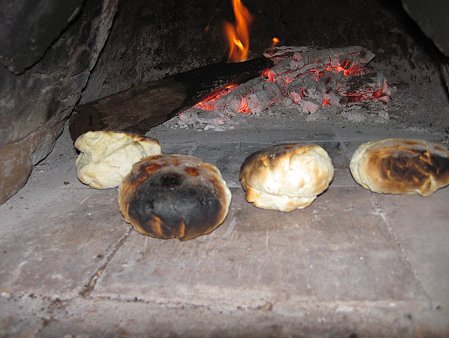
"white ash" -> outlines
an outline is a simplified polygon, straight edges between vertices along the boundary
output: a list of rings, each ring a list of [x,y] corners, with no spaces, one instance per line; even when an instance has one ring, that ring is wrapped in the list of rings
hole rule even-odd
[[[288,57],[293,57],[294,53],[302,53],[311,51],[316,49],[311,47],[305,46],[276,46],[278,47],[273,47],[266,50],[263,55],[267,58],[271,60],[276,64]]]
[[[362,122],[373,118],[381,122],[388,121],[387,104],[391,95],[391,91],[383,74],[375,72],[365,66],[375,57],[373,53],[361,47],[352,47],[333,49],[312,49],[308,47],[280,47],[271,49],[265,53],[276,65],[262,75],[238,86],[217,99],[211,100],[180,113],[178,117],[169,122],[173,128],[188,128],[223,130],[233,128],[235,118],[248,115],[259,116],[276,116],[276,114],[297,118],[302,115],[307,121],[325,119],[330,115],[337,116],[353,122]]]
[[[370,51],[361,47],[348,47],[346,48],[315,50],[309,50],[305,52],[296,52],[291,56],[287,57],[271,69],[274,74],[282,79],[292,79],[307,73],[313,70],[315,72],[320,71],[324,71],[329,67],[333,68],[342,67],[343,69],[342,63],[346,63],[347,67],[357,67],[366,65],[376,56]]]
[[[258,77],[238,86],[234,91],[218,99],[215,104],[215,111],[224,111],[229,112],[232,114],[241,112],[242,104],[246,107],[251,114],[258,114],[265,110],[275,102],[281,101],[284,97],[279,87],[274,83],[268,81],[262,77]]]

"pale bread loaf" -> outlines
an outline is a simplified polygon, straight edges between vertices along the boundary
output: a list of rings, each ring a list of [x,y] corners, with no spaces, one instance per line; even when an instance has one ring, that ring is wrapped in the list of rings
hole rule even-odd
[[[240,181],[246,193],[246,200],[261,208],[285,211],[291,211],[298,208],[304,208],[311,204],[316,197],[327,189],[333,177],[334,171],[331,159],[322,147],[312,144],[281,144],[261,150],[249,156],[242,165],[240,172]]]
[[[357,182],[365,188],[378,193],[397,194],[412,194],[417,193],[423,196],[429,196],[438,189],[449,184],[449,151],[442,145],[422,140],[412,139],[402,139],[396,138],[368,142],[361,145],[353,154],[350,165],[351,174]]]
[[[130,171],[134,163],[146,156],[160,154],[161,150],[160,144],[157,140],[143,136],[125,132],[101,131],[90,131],[78,137],[75,143],[75,147],[81,152],[76,160],[77,172],[80,181],[95,189],[104,189],[117,187],[123,179]]]

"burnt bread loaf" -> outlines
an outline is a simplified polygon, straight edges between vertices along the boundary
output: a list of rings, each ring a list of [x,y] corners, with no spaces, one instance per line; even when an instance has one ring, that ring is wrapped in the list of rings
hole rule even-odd
[[[357,183],[374,192],[390,194],[419,194],[427,197],[437,190],[449,184],[449,151],[442,145],[422,140],[392,138],[364,143],[354,152],[350,164],[351,173]]]
[[[90,131],[77,138],[74,145],[80,152],[76,162],[78,178],[82,182],[93,188],[99,189],[116,188],[130,171],[134,163],[145,157],[161,153],[161,147],[158,141],[155,139],[127,132],[103,131]]]
[[[132,170],[125,178],[119,188],[118,200],[121,212],[126,220],[138,232],[144,235],[162,239],[176,238],[180,240],[186,240],[210,233],[218,227],[226,219],[231,199],[231,193],[217,168],[195,157],[189,156],[169,154],[147,157],[134,164]]]
[[[295,144],[291,143],[273,146],[254,153],[246,158],[240,170],[240,181],[246,193],[245,198],[259,208],[289,211],[300,208],[304,208],[311,204],[316,197],[327,189],[333,178],[334,171],[331,159],[323,148],[314,144]]]

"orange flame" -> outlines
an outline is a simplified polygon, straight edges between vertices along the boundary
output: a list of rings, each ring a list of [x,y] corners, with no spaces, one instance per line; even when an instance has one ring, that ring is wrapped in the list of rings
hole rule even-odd
[[[251,114],[250,110],[249,109],[247,100],[244,98],[242,98],[241,101],[240,107],[238,111],[241,113],[246,114]]]
[[[212,111],[215,109],[215,104],[218,99],[227,94],[231,92],[239,86],[236,83],[232,83],[227,85],[223,88],[218,90],[218,91],[213,92],[209,95],[203,99],[193,107],[198,108],[203,110]]]
[[[326,98],[323,98],[322,102],[322,106],[331,105],[331,100]]]
[[[272,40],[272,44],[271,46],[272,48],[276,46],[279,42],[280,41],[279,38],[275,37],[273,37]]]
[[[352,65],[350,61],[348,60],[344,60],[338,66],[334,66],[328,65],[326,68],[327,71],[331,71],[338,72],[336,73],[343,72],[344,77],[352,75],[356,76],[362,74],[363,70],[360,66],[356,65]]]
[[[249,26],[252,21],[252,16],[248,10],[241,2],[241,0],[232,0],[232,3],[236,22],[234,26],[230,22],[225,22],[224,27],[225,34],[228,40],[229,47],[228,62],[239,62],[247,60],[249,49],[250,42],[249,35]]]

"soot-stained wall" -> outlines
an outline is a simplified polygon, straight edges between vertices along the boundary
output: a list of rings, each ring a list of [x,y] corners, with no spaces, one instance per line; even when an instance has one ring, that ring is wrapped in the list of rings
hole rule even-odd
[[[449,2],[446,0],[430,0],[426,1],[416,0],[402,0],[404,8],[409,15],[415,20],[423,32],[429,37],[444,56],[440,64],[442,76],[446,84],[446,87],[449,93]]]
[[[126,89],[138,83],[145,82],[221,60],[226,56],[226,45],[222,30],[223,21],[233,19],[231,0],[217,0],[213,1],[193,0],[183,2],[168,0],[163,2],[154,0],[121,0],[118,13],[109,39],[88,84],[82,98],[82,104]],[[422,39],[423,35],[404,10],[400,1],[367,0],[363,1],[355,0],[279,1],[260,0],[256,1],[243,1],[254,17],[251,27],[251,57],[261,56],[264,50],[270,46],[272,37],[277,36],[284,45],[313,46],[327,48],[360,45],[372,50],[376,55],[376,61],[393,63],[400,66],[407,62],[410,67],[419,67],[432,62],[427,50],[431,44]]]
[[[77,103],[84,103],[113,94],[137,84],[223,60],[226,56],[226,46],[222,31],[223,21],[233,19],[231,0],[189,0],[185,1],[165,0],[69,0],[63,2],[56,0],[20,0],[7,2],[0,12],[0,185],[0,205],[25,184],[33,166],[50,152],[67,119]],[[243,0],[254,17],[251,27],[251,58],[259,57],[270,44],[273,36],[279,37],[281,44],[330,48],[357,45],[371,49],[376,55],[376,62],[383,62],[393,67],[400,75],[402,66],[426,70],[435,59],[435,48],[430,40],[426,41],[418,27],[407,15],[400,0],[329,0],[299,1]],[[406,7],[431,38],[436,38],[429,29],[426,11],[415,11],[411,5]],[[442,0],[430,0],[429,5],[440,7]],[[449,34],[438,34],[438,38],[449,37]],[[408,4],[419,0],[402,0]]]
[[[56,139],[62,130],[64,121],[71,113],[81,94],[88,80],[90,73],[105,42],[117,8],[118,0],[71,0],[63,3],[58,0],[19,0],[5,3],[0,12],[0,183],[0,205],[25,184],[34,164],[38,162],[50,152]]]

